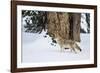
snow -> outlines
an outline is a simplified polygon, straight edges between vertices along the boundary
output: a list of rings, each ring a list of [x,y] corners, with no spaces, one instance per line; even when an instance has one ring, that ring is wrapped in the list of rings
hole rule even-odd
[[[22,23],[24,25],[26,25],[26,22],[24,21],[28,21],[31,25],[32,23],[32,19],[31,21],[32,16],[28,16],[28,15],[24,17],[23,16]]]
[[[30,33],[24,32],[25,30],[24,25],[26,25],[26,24],[25,20],[30,21],[28,22],[32,23],[31,16],[25,16],[22,20],[22,25],[23,23],[22,28],[22,62],[28,63],[32,62],[36,63],[34,62],[53,62],[57,61],[57,62],[61,61],[65,61],[80,60],[85,60],[90,58],[90,34],[88,33],[82,33],[80,34],[81,38],[80,46],[82,50],[82,51],[77,53],[77,54],[74,52],[69,51],[71,50],[66,50],[63,52],[61,52],[61,49],[59,45],[57,44],[51,45],[52,41],[50,36],[49,38],[48,34],[47,37],[43,37],[46,35],[46,32],[43,31],[41,34],[37,33]],[[82,13],[81,16],[81,28],[86,32],[88,32],[88,25],[86,21],[86,18],[85,13]],[[57,46],[54,46],[55,45]]]
[[[77,54],[73,52],[72,52],[69,50],[67,50],[63,52],[60,51],[60,48],[58,44],[56,46],[52,45],[51,46],[52,41],[50,37],[47,35],[47,37],[43,37],[46,35],[46,32],[43,31],[41,34],[36,33],[32,33],[22,32],[22,62],[27,63],[32,63],[33,61],[33,63],[37,62],[35,63],[39,62],[37,63],[42,62],[54,62],[65,61],[80,60],[85,60],[90,58],[90,41],[89,37],[90,39],[90,34],[80,34],[81,38],[81,41],[80,46],[82,50],[82,51],[77,53]]]
[[[88,23],[86,21],[86,17],[85,13],[82,13],[81,16],[81,29],[83,29],[87,34],[88,30]]]

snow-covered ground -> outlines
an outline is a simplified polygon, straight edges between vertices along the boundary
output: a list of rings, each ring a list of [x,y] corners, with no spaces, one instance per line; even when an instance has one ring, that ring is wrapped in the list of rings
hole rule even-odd
[[[90,35],[88,34],[83,34],[79,35],[81,36],[81,42],[80,44],[82,51],[76,54],[75,53],[68,50],[63,52],[60,51],[60,49],[59,45],[53,46],[55,45],[51,45],[52,41],[50,37],[48,35],[46,38],[44,37],[46,33],[44,32],[40,33],[42,34],[35,33],[37,34],[24,32],[22,34],[22,62],[25,63],[30,63],[34,62],[32,63],[39,62],[37,63],[42,62],[56,62],[65,61],[80,60],[84,60],[89,59],[90,55]]]

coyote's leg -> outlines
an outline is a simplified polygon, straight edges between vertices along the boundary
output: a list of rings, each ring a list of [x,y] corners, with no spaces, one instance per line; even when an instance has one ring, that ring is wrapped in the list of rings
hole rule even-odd
[[[75,49],[75,45],[73,44],[72,43],[71,50],[71,51],[75,51],[73,52],[77,53]]]
[[[81,49],[77,44],[76,42],[75,44],[75,48],[80,51],[81,51]]]
[[[72,50],[76,53],[80,52],[81,50],[81,49],[75,42],[72,47]]]
[[[60,47],[61,52],[64,52],[64,49],[62,45]]]

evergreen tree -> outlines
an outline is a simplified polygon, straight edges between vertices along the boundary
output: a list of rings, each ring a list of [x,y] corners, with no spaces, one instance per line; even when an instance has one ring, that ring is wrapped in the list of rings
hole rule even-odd
[[[89,34],[90,32],[90,14],[88,13],[86,13],[86,21],[88,25],[88,30],[87,28]]]
[[[31,19],[27,19],[25,20],[26,24],[24,27],[26,28],[25,32],[30,32],[37,33],[37,32],[41,33],[43,29],[44,31],[46,28],[46,16],[47,18],[46,13],[45,11],[38,11],[26,10],[22,10],[22,18],[26,17],[27,16],[31,17],[29,18]],[[30,22],[31,21],[33,22]]]

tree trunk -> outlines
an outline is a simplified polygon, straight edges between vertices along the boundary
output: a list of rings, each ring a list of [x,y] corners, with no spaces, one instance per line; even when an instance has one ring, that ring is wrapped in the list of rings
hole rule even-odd
[[[80,27],[81,15],[80,13],[69,13],[70,18],[69,16],[70,22],[69,20],[70,24],[70,39],[80,42]]]
[[[63,39],[64,41],[62,42],[65,42],[67,40],[71,40],[80,41],[80,14],[78,13],[74,13],[60,12],[48,12],[47,15],[47,31],[49,35],[53,38],[58,38],[59,37]]]

